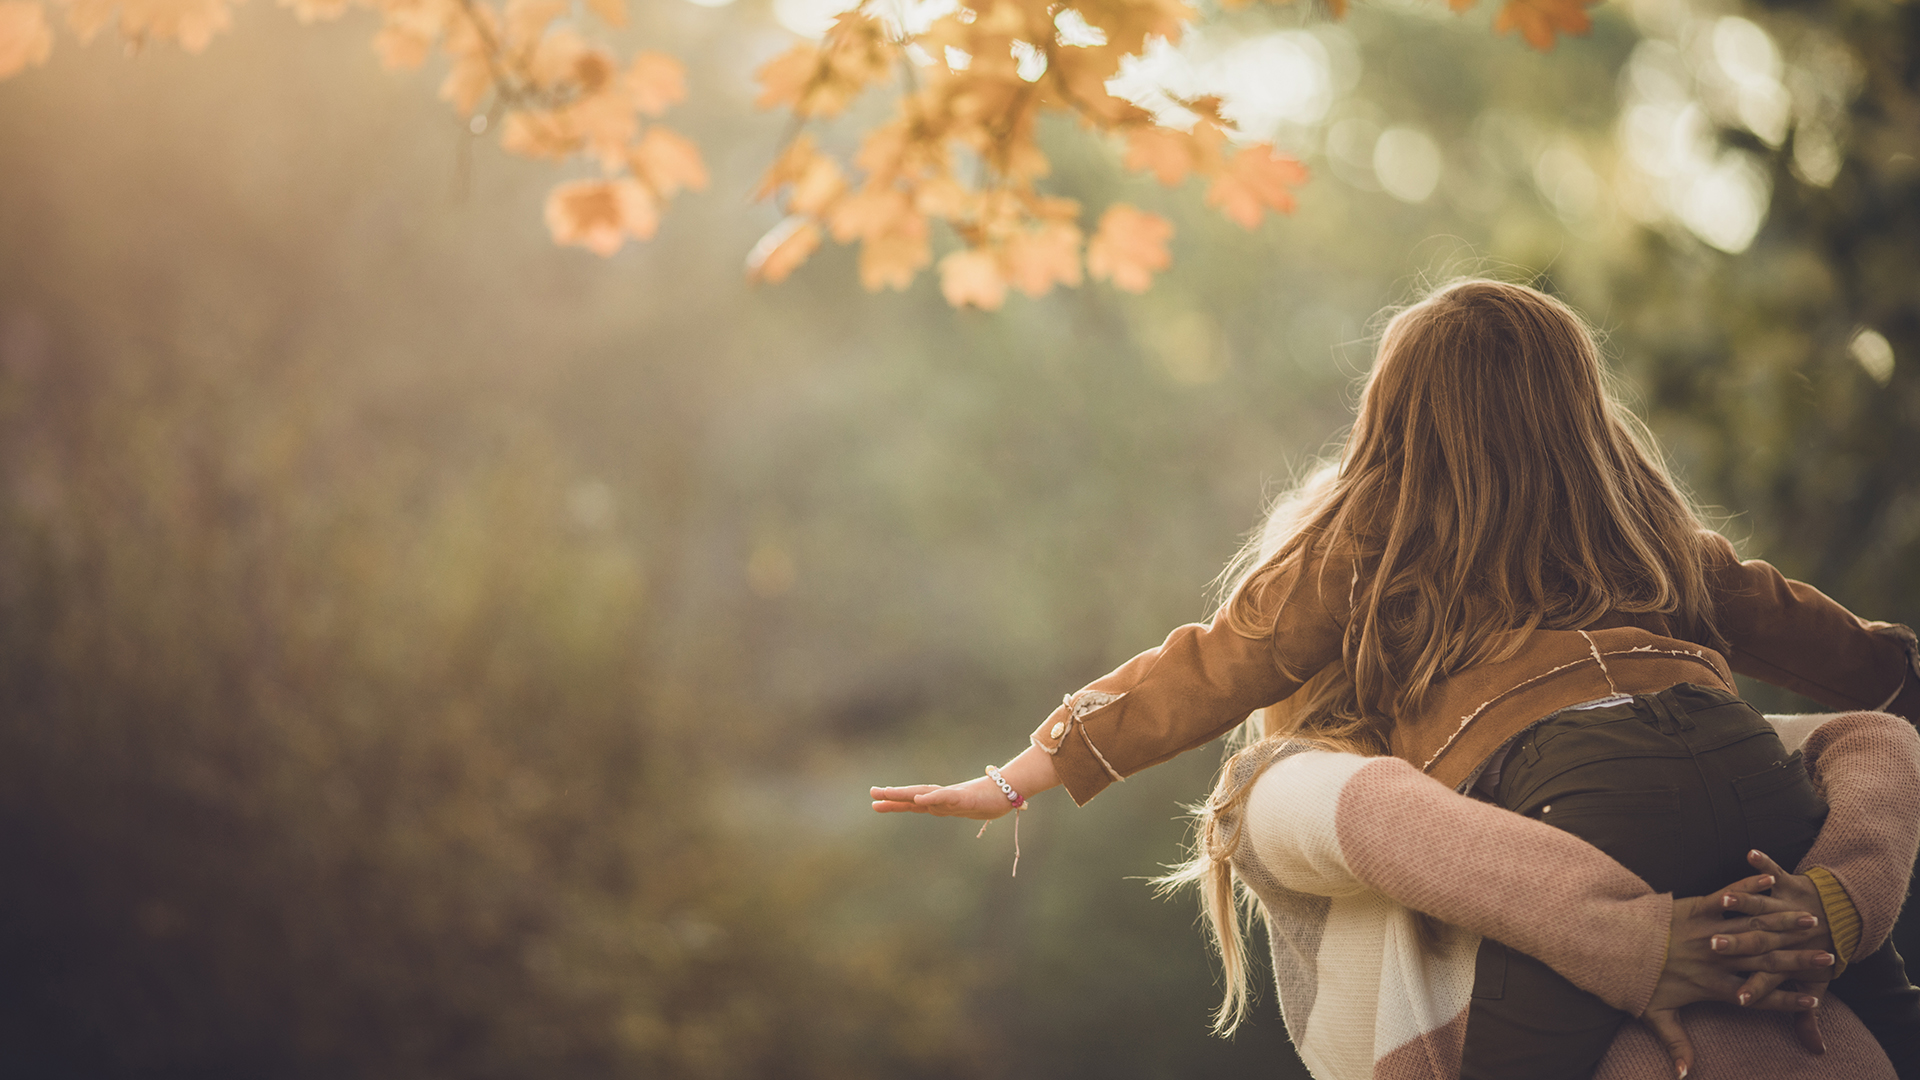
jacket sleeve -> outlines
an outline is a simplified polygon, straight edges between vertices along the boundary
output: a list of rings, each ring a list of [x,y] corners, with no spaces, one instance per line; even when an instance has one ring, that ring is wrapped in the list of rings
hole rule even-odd
[[[1031,742],[1052,756],[1056,772],[1076,803],[1083,805],[1111,783],[1220,737],[1256,710],[1286,698],[1322,667],[1340,658],[1343,629],[1322,597],[1321,573],[1311,571],[1290,576],[1267,589],[1274,602],[1273,632],[1262,638],[1244,636],[1228,625],[1224,609],[1210,624],[1189,624],[1175,629],[1160,646],[1139,654],[1116,670],[1072,694],[1032,733]],[[1345,597],[1345,579],[1339,579],[1339,597]]]
[[[1817,840],[1796,871],[1813,875],[1828,903],[1828,919],[1842,963],[1875,950],[1887,939],[1906,897],[1910,872],[1920,845],[1920,734],[1900,718],[1883,713],[1859,712],[1838,715],[1815,728],[1803,747],[1811,777],[1825,792],[1830,812]]]
[[[1904,625],[1863,620],[1810,585],[1789,579],[1761,560],[1740,561],[1730,542],[1716,533],[1705,533],[1707,578],[1714,599],[1717,628],[1730,647],[1727,659],[1734,671],[1789,689],[1833,709],[1888,710],[1913,722],[1920,721],[1920,651],[1913,631]]]
[[[1645,1010],[1664,966],[1672,913],[1672,896],[1654,893],[1641,879],[1589,844],[1558,828],[1458,794],[1397,758],[1308,751],[1289,756],[1266,770],[1247,797],[1243,837],[1264,873],[1294,891],[1337,897],[1371,892],[1533,955],[1611,1005],[1637,1015]]]

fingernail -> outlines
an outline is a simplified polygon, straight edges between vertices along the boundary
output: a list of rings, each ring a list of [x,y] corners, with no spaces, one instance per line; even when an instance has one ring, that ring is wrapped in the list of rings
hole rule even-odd
[[[1818,919],[1810,915],[1804,915],[1797,921],[1800,928],[1812,928],[1818,925]]]
[[[1722,896],[1721,900],[1723,908],[1732,908],[1736,903],[1736,897],[1730,894]]]
[[[1715,936],[1711,939],[1710,946],[1713,951],[1722,951],[1730,945],[1730,940],[1723,936]]]
[[[1757,849],[1751,849],[1748,854],[1749,858],[1762,857],[1762,853]]]
[[[1818,1007],[1818,999],[1815,997],[1807,996],[1799,999],[1799,1003],[1803,1008],[1810,1009]]]
[[[1682,1064],[1678,1066],[1678,1076],[1679,1080],[1685,1080],[1688,1075],[1688,1069],[1686,1065]]]
[[[1814,958],[1814,962],[1816,966],[1827,966],[1833,964],[1835,959],[1831,954],[1821,953]]]
[[[1738,1004],[1743,1007],[1749,1004],[1751,997],[1749,993],[1743,991],[1737,995]]]
[[[1775,882],[1774,878],[1770,875],[1762,875],[1759,880],[1759,884],[1763,887],[1771,887]]]

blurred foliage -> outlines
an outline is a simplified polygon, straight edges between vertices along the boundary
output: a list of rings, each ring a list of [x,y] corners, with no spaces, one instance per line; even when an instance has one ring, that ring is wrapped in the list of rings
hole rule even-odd
[[[1622,375],[1691,483],[1759,553],[1877,618],[1920,618],[1915,192],[1913,11],[1854,2],[1745,12],[1793,50],[1804,27],[1860,57],[1843,164],[1826,188],[1797,179],[1793,145],[1719,136],[1771,167],[1772,211],[1744,255],[1724,255],[1680,227],[1554,196],[1538,161],[1571,145],[1608,177],[1623,79],[1655,16],[1602,9],[1594,34],[1541,57],[1474,24],[1387,7],[1352,14],[1359,80],[1297,149],[1315,170],[1296,217],[1245,234],[1184,192],[1118,170],[1119,149],[1072,138],[1049,142],[1062,192],[1147,205],[1178,223],[1175,267],[1141,298],[1097,286],[984,315],[949,311],[931,280],[880,298],[859,291],[851,252],[831,249],[777,290],[741,283],[739,257],[778,215],[745,202],[782,132],[746,108],[754,64],[789,45],[756,8],[657,4],[636,31],[682,55],[714,183],[664,221],[657,241],[607,262],[552,248],[536,219],[551,174],[473,141],[413,86],[380,72],[350,27],[297,32],[262,7],[237,11],[252,46],[185,58],[67,50],[0,99],[0,737],[0,1030],[10,1076],[997,1076],[1184,1077],[1298,1070],[1272,1018],[1225,1043],[1203,1033],[1216,990],[1189,904],[1156,902],[1140,880],[1178,854],[1178,804],[1201,795],[1217,757],[1203,750],[1117,786],[1083,812],[1052,796],[1023,816],[1021,876],[1008,879],[1012,830],[871,816],[866,784],[963,776],[1010,753],[1055,700],[1205,610],[1207,586],[1269,494],[1340,432],[1375,312],[1460,269],[1539,275],[1604,327]],[[1393,199],[1329,135],[1342,123],[1418,125],[1446,150],[1447,170],[1427,202]],[[1883,384],[1848,352],[1861,325],[1883,334],[1897,359]],[[1260,7],[1219,24],[1249,34],[1297,16]]]

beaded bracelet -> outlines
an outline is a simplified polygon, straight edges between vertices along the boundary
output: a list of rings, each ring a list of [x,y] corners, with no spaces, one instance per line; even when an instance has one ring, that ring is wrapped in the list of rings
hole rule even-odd
[[[986,773],[1001,790],[1016,811],[1025,808],[1026,800],[1005,780],[998,768],[990,765],[985,768]]]
[[[1019,837],[1019,812],[1025,809],[1027,802],[1004,778],[996,767],[990,765],[985,768],[986,774],[1000,789],[1013,807],[1015,814],[1014,839],[1015,850],[1011,876],[1016,876],[1020,854]],[[991,820],[982,823],[976,839],[983,835]]]

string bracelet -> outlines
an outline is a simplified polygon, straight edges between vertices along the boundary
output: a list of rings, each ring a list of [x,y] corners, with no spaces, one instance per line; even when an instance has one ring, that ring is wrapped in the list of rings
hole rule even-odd
[[[1015,813],[1015,849],[1012,876],[1017,876],[1017,868],[1020,854],[1019,837],[1019,812],[1025,809],[1027,802],[1004,778],[998,768],[988,765],[985,769],[985,773],[999,788],[1012,806]],[[983,836],[987,826],[991,824],[990,820],[983,823],[977,837]]]

